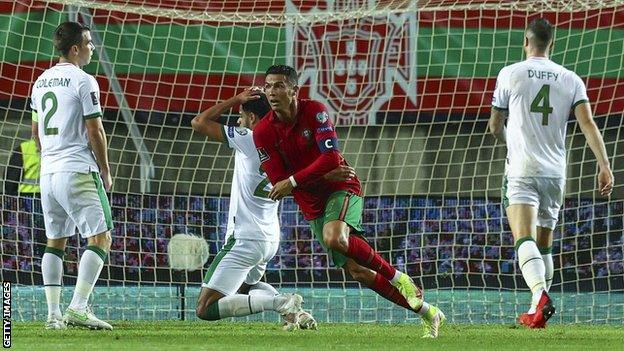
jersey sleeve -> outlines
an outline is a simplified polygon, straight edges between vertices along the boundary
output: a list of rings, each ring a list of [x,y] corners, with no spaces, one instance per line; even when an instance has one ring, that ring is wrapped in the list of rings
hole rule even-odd
[[[252,131],[247,128],[241,127],[227,126],[223,126],[224,135],[229,147],[242,153],[248,157],[255,157],[257,154],[253,139]]]
[[[328,112],[325,106],[318,102],[316,102],[308,108],[312,109],[309,123],[312,128],[312,132],[321,155],[310,165],[294,174],[295,182],[303,184],[319,178],[340,165],[341,158],[338,147],[337,135],[333,124],[329,118]]]
[[[583,81],[578,75],[574,74],[574,89],[573,100],[572,111],[578,105],[582,103],[589,102],[589,99],[587,94],[586,87]]]
[[[509,73],[509,69],[503,68],[499,73],[497,78],[496,85],[492,99],[492,107],[496,109],[503,110],[507,110],[511,91],[510,90],[509,79],[510,81]]]
[[[29,104],[32,111],[32,121],[34,122],[38,122],[38,113],[39,109],[37,105],[36,98],[34,93],[35,91],[34,86],[34,84],[31,92]]]
[[[78,88],[82,107],[83,111],[83,118],[86,119],[101,117],[102,113],[101,106],[99,101],[100,97],[100,93],[98,84],[95,78],[89,75],[85,75],[83,79],[80,82]]]
[[[33,112],[38,112],[38,108],[36,103],[34,95],[33,96],[32,92],[29,101],[30,99],[30,107]]]
[[[338,146],[337,135],[333,124],[330,119],[326,107],[321,103],[316,102],[313,106],[312,104],[314,119],[310,120],[310,124],[313,128],[312,132],[320,152],[325,153],[332,151],[339,151]]]

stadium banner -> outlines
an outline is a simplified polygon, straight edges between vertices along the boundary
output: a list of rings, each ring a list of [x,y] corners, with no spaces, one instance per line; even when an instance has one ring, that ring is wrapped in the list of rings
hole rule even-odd
[[[321,100],[336,113],[341,125],[383,123],[383,118],[371,119],[371,115],[392,112],[403,114],[429,113],[448,114],[470,119],[488,113],[497,73],[504,66],[522,59],[522,47],[508,43],[522,43],[527,14],[523,11],[491,10],[467,14],[476,20],[464,21],[468,15],[462,11],[420,11],[416,13],[393,13],[380,17],[371,17],[352,22],[347,20],[319,25],[300,23],[282,25],[277,23],[255,24],[214,23],[126,14],[103,10],[93,10],[94,29],[106,34],[103,39],[108,55],[114,60],[114,70],[132,110],[194,113],[238,92],[242,86],[262,84],[264,72],[271,64],[291,62],[301,71],[303,83],[300,96]],[[546,12],[542,14],[558,25],[553,60],[578,73],[585,81],[596,116],[624,109],[624,79],[621,75],[622,40],[611,40],[624,36],[624,13],[609,9],[561,14]],[[23,2],[0,5],[0,41],[6,44],[0,55],[0,101],[26,99],[35,78],[57,61],[50,38],[41,38],[40,33],[52,31],[61,22],[70,18],[62,6],[33,1],[30,7]],[[103,108],[117,109],[117,103],[98,57],[94,54],[94,60],[84,70],[96,76],[101,87]],[[306,13],[318,8],[295,7],[290,0],[285,10]],[[326,1],[336,7],[340,2]],[[246,38],[242,42],[231,38]],[[321,67],[315,71],[310,66]]]
[[[293,45],[287,45],[289,63],[300,73],[300,84],[309,88],[308,97],[323,102],[333,113],[334,121],[336,125],[373,124],[376,120],[375,115],[383,108],[395,110],[414,110],[416,102],[416,11],[403,13],[368,17],[356,20],[351,19],[317,23],[294,23],[287,26],[286,42]],[[298,9],[292,1],[287,1],[287,13],[291,15],[297,12],[324,12],[343,13],[355,10],[361,6],[350,1],[340,0],[320,2],[315,8]]]

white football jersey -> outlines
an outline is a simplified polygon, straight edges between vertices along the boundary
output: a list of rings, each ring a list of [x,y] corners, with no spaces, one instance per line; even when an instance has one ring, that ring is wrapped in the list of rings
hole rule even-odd
[[[224,134],[231,148],[235,149],[235,158],[234,175],[231,190],[226,238],[232,235],[237,239],[246,239],[262,241],[280,241],[280,231],[277,211],[279,202],[269,199],[268,194],[272,187],[265,173],[260,167],[260,160],[253,139],[252,131],[246,128],[228,126],[224,126]]]
[[[38,134],[41,144],[41,175],[62,172],[72,172],[85,173],[99,171],[95,158],[88,145],[89,141],[84,120],[103,116],[99,100],[99,88],[96,79],[71,63],[60,63],[44,71],[35,82],[32,89],[31,102],[31,107],[37,116],[35,122],[38,122]]]
[[[588,101],[585,85],[578,75],[546,58],[532,57],[524,61],[504,67],[499,73],[492,103],[493,107],[509,111],[506,133],[507,155],[506,174],[510,177],[542,177],[565,178],[566,171],[566,151],[565,147],[566,125],[571,112],[578,104]]]

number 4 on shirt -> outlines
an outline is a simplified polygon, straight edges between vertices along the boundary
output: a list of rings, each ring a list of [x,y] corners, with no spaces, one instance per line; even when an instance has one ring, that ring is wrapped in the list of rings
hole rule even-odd
[[[550,113],[552,113],[553,109],[550,105],[549,101],[550,85],[546,84],[545,83],[539,91],[537,95],[532,102],[530,108],[530,112],[537,113],[542,113],[542,125],[548,125],[548,120]]]

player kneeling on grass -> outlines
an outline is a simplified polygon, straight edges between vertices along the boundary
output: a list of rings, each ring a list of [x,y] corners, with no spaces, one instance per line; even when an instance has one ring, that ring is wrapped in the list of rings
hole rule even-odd
[[[253,141],[252,130],[265,114],[271,110],[265,95],[249,87],[244,92],[208,109],[193,119],[192,126],[195,131],[206,136],[211,140],[223,142],[235,150],[235,165],[230,198],[226,242],[212,262],[205,276],[195,312],[199,318],[206,320],[216,320],[228,317],[249,315],[268,310],[276,311],[284,317],[286,324],[284,329],[316,329],[316,322],[312,316],[301,309],[302,297],[296,294],[281,294],[271,285],[260,281],[265,271],[267,262],[272,259],[278,250],[280,231],[277,211],[279,202],[267,198],[271,186],[264,172],[260,167],[260,161]],[[225,126],[216,122],[222,113],[237,105],[241,105],[239,127]],[[341,167],[326,175],[335,179],[342,179],[349,173]]]

